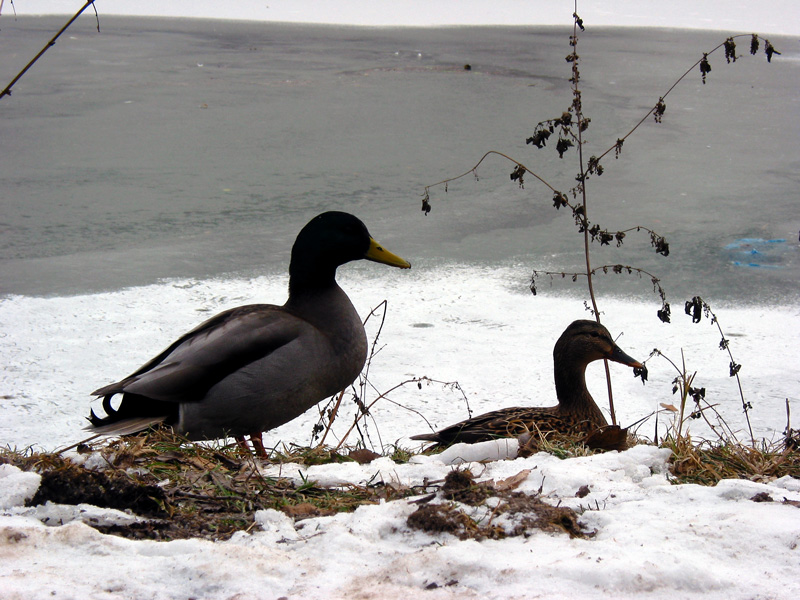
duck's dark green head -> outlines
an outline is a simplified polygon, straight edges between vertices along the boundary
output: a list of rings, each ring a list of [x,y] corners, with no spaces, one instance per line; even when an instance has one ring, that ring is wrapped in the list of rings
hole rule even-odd
[[[607,329],[603,325],[591,320],[577,320],[570,324],[556,343],[554,350],[554,358],[557,365],[559,361],[566,361],[579,362],[584,364],[604,358],[635,368],[642,368],[641,363],[628,355],[617,346]]]
[[[312,287],[329,285],[334,278],[337,267],[350,261],[364,259],[402,268],[410,268],[410,263],[385,249],[371,237],[364,223],[352,214],[336,211],[330,211],[319,215],[310,221],[299,233],[293,247],[290,268],[290,285],[301,282]]]

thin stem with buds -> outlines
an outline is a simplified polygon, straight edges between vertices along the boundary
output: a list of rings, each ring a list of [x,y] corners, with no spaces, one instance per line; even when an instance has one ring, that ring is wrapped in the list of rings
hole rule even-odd
[[[580,75],[577,50],[578,42],[578,30],[580,19],[577,13],[577,0],[575,0],[575,11],[573,15],[573,35],[571,41],[573,52],[570,57],[572,64],[572,70],[573,108],[577,123],[577,130],[575,134],[577,138],[579,172],[579,187],[582,200],[581,205],[582,209],[581,216],[584,241],[584,253],[586,269],[587,285],[592,307],[592,312],[596,321],[600,323],[600,315],[593,284],[593,270],[591,264],[590,241],[587,192],[587,175],[584,162],[582,134],[588,124],[584,119],[580,87]],[[616,425],[616,417],[613,399],[613,392],[610,369],[607,360],[603,360],[606,379],[610,413],[612,425]]]
[[[598,162],[612,151],[618,151],[624,141],[630,136],[654,113],[658,115],[657,119],[660,123],[660,116],[665,109],[664,100],[684,79],[702,63],[707,63],[707,57],[722,48],[728,48],[731,41],[738,38],[745,37],[749,37],[753,38],[755,34],[739,34],[730,37],[709,51],[704,53],[702,58],[698,60],[691,66],[669,87],[665,93],[660,96],[658,103],[649,110],[626,134],[621,137],[609,148],[597,157]]]

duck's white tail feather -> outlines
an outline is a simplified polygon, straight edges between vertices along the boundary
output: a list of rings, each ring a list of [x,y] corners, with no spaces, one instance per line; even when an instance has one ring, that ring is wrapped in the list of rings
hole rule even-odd
[[[159,416],[157,417],[143,417],[127,419],[101,426],[88,426],[83,429],[101,435],[118,435],[120,436],[133,434],[163,422],[169,417],[167,416]]]

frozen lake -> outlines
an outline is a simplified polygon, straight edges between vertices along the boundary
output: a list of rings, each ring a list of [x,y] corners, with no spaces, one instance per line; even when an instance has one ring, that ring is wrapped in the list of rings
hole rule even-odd
[[[434,211],[425,219],[418,207],[424,186],[470,169],[487,150],[506,151],[563,191],[573,186],[576,161],[524,144],[538,121],[559,116],[569,103],[567,28],[381,28],[105,17],[97,34],[93,17],[85,16],[36,64],[2,103],[0,183],[1,225],[0,288],[4,294],[54,295],[116,289],[172,277],[284,272],[293,235],[313,214],[332,208],[354,211],[417,265],[523,263],[527,269],[580,267],[582,245],[569,216],[552,209],[549,191],[529,178],[525,191],[508,181],[511,165],[492,158],[478,170],[480,182],[465,180],[433,192]],[[696,72],[668,97],[664,124],[649,123],[626,142],[620,160],[606,159],[606,174],[589,182],[592,220],[613,231],[643,224],[668,238],[672,255],[665,260],[650,251],[648,237],[631,234],[621,250],[605,247],[594,255],[597,264],[623,262],[654,272],[676,298],[698,294],[719,301],[795,304],[798,298],[800,216],[797,206],[798,43],[785,37],[772,40],[784,54],[768,66],[762,54],[728,65],[715,53],[707,86]],[[721,33],[678,30],[593,29],[581,38],[584,108],[591,120],[586,153],[599,155],[632,126],[687,67],[725,38]],[[8,81],[64,22],[57,17],[4,20],[0,77]],[[599,284],[601,294],[620,291],[620,277]],[[649,295],[648,285],[622,286],[624,294]]]

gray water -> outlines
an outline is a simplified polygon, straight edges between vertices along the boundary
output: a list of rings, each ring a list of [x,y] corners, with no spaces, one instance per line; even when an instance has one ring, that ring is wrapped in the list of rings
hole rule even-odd
[[[285,271],[293,236],[308,219],[322,210],[341,209],[360,215],[375,237],[422,269],[448,263],[519,264],[522,274],[534,269],[570,270],[582,266],[582,242],[568,213],[552,209],[551,193],[528,175],[524,190],[509,180],[512,164],[494,157],[465,179],[431,190],[432,213],[424,217],[419,204],[425,186],[470,170],[486,150],[500,150],[521,161],[559,189],[570,189],[577,171],[574,151],[560,161],[551,145],[540,151],[524,143],[538,121],[559,116],[570,103],[568,28],[359,28],[215,21],[103,17],[99,34],[93,16],[81,17],[0,103],[0,294],[62,295],[118,289],[173,277],[209,277]],[[696,71],[669,96],[663,124],[649,122],[626,142],[619,160],[607,156],[604,175],[589,180],[590,219],[612,230],[644,225],[667,237],[672,251],[667,259],[653,253],[646,234],[629,233],[622,248],[594,246],[594,264],[630,263],[657,275],[674,301],[695,294],[727,302],[797,303],[800,270],[798,190],[800,118],[798,40],[777,37],[771,40],[783,54],[767,65],[762,53],[727,66],[721,53],[714,54],[707,86]],[[600,154],[628,131],[698,57],[724,39],[726,34],[683,30],[589,29],[579,40],[584,110],[590,119],[585,155]],[[4,86],[63,24],[64,18],[4,18],[0,24],[0,83]],[[650,282],[610,275],[596,283],[603,294],[649,295]],[[568,291],[574,284],[557,282],[554,289]],[[747,54],[748,39],[738,49]]]

